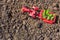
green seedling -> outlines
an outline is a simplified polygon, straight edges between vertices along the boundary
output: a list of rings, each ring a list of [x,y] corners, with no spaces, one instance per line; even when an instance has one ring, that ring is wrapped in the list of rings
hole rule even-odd
[[[55,17],[51,17],[51,20],[55,19],[53,18]]]
[[[47,16],[51,17],[54,15],[50,14]]]
[[[45,9],[43,13],[43,18],[46,18]]]
[[[48,15],[47,20],[50,20],[50,17]]]
[[[45,16],[45,11],[44,9],[43,16]]]
[[[47,18],[47,16],[43,16],[43,18]]]
[[[51,14],[47,16],[49,17],[46,19],[50,20],[52,15]]]
[[[51,20],[55,19],[54,18],[54,15],[52,14]]]
[[[46,10],[45,13],[47,15],[49,15],[49,10]]]
[[[49,10],[44,10],[43,14],[43,18],[46,18],[48,20],[53,20],[54,16],[53,18],[53,14],[49,14]]]
[[[43,14],[43,18],[47,18],[48,14],[49,14],[49,10],[44,10]]]
[[[53,18],[53,14],[50,14],[48,18],[46,19],[51,20],[53,20],[54,16]]]

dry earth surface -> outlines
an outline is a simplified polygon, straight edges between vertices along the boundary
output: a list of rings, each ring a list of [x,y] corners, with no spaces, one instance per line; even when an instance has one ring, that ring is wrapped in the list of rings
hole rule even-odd
[[[0,0],[0,40],[60,40],[60,0]],[[24,4],[25,5],[31,8],[34,4],[35,5],[37,6],[41,9],[49,9],[54,12],[54,13],[58,15],[57,22],[55,24],[51,24],[45,23],[41,20],[37,19],[32,19],[34,18],[30,17],[26,14],[22,14],[21,9],[21,8]]]

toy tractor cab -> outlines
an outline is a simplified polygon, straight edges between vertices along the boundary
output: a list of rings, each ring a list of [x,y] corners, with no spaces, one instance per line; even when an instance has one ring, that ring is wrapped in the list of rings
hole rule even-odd
[[[23,6],[22,9],[23,12],[28,12],[28,15],[34,18],[38,17],[38,18],[43,20],[43,21],[51,24],[55,23],[56,19],[56,15],[52,12],[51,12],[48,10],[39,10],[39,8],[34,6],[32,8],[34,9],[30,9],[25,6]],[[39,11],[40,12],[37,11],[38,9]]]

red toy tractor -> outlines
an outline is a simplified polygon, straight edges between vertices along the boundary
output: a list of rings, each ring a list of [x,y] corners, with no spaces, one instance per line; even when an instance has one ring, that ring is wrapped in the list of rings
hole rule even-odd
[[[39,10],[40,9],[39,8],[35,6],[31,7],[34,9],[30,9],[24,6],[23,8],[22,6],[22,11],[25,12],[29,12],[29,16],[33,17],[34,18],[38,17],[38,18],[43,20],[43,21],[51,24],[55,23],[56,19],[56,15],[52,12],[48,11],[50,10]],[[39,11],[38,13],[38,9]]]

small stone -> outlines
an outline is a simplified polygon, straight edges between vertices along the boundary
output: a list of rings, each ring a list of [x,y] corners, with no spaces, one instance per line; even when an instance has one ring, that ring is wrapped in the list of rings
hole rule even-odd
[[[53,3],[53,6],[56,6],[56,3]]]
[[[18,31],[19,30],[16,30],[16,34]]]
[[[10,38],[7,40],[12,40]]]
[[[26,24],[25,20],[24,22],[23,20],[23,24]]]
[[[11,2],[11,0],[7,0],[7,3]]]
[[[44,40],[49,40],[49,38],[47,37],[45,37]]]
[[[55,7],[52,9],[57,10],[57,8]]]

